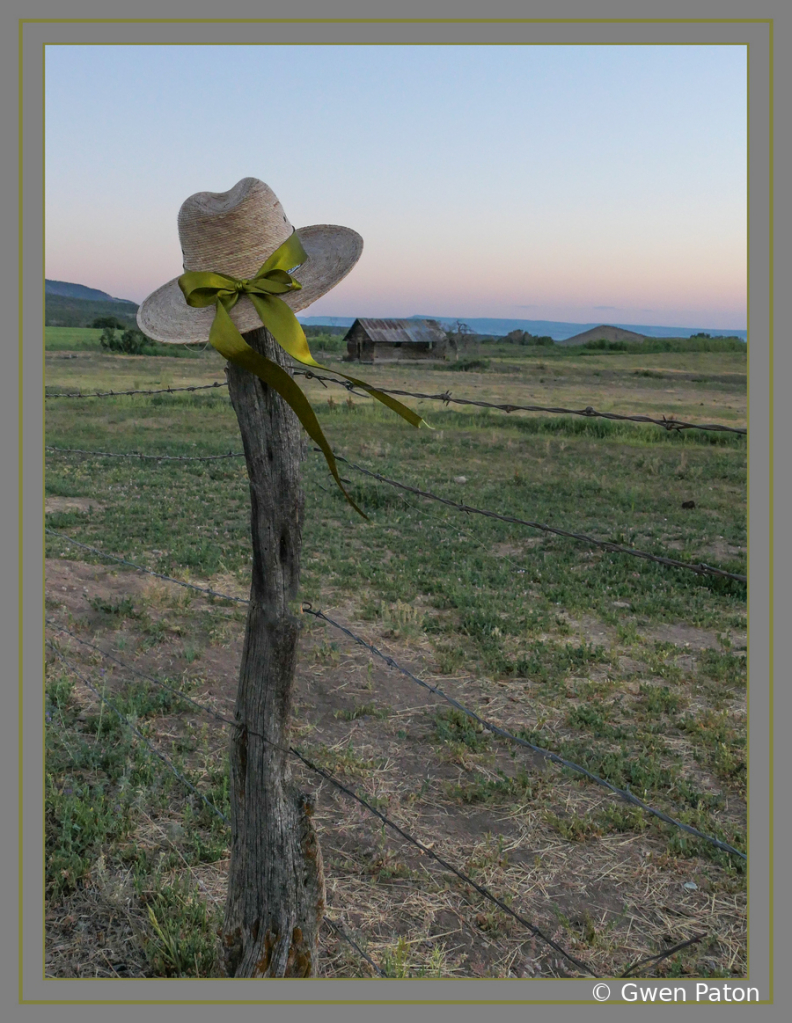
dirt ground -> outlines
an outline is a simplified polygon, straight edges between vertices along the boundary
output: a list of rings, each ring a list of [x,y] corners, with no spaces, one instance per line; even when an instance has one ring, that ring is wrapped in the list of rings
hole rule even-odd
[[[701,933],[703,939],[679,961],[681,972],[744,971],[745,898],[720,867],[699,859],[675,859],[666,853],[662,828],[599,834],[594,841],[569,841],[547,826],[548,814],[567,821],[620,801],[605,790],[570,777],[531,751],[491,742],[478,754],[461,744],[438,743],[435,722],[448,706],[331,627],[306,615],[295,688],[293,741],[348,786],[362,790],[377,807],[430,848],[508,902],[549,936],[604,975]],[[300,765],[294,765],[299,784],[317,795],[316,819],[326,870],[328,915],[395,975],[534,977],[580,975],[559,954],[448,871],[386,829],[370,813]],[[240,616],[195,593],[189,605],[177,603],[185,591],[137,572],[51,558],[46,565],[48,635],[82,667],[98,665],[102,656],[78,641],[85,640],[152,675],[191,676],[191,697],[228,717],[233,713],[243,629]],[[140,938],[146,923],[128,879],[102,856],[80,889],[47,915],[47,976],[144,976],[146,968]],[[344,606],[322,609],[416,674],[510,731],[533,726],[530,688],[463,675],[437,676],[431,647],[419,638],[406,640],[368,622],[355,621]],[[329,927],[322,930],[322,974],[329,976],[371,976],[371,967]],[[223,906],[227,856],[216,862],[186,865],[182,871],[211,906]],[[467,802],[453,795],[470,785],[471,771],[489,783],[523,777],[523,800]],[[149,816],[142,810],[136,840],[164,850],[178,845],[179,820]],[[717,647],[717,635],[677,625],[654,628],[652,637],[685,648]],[[147,621],[163,622],[158,643],[143,643],[140,619],[109,614],[101,607],[117,605],[126,598],[146,608]],[[192,710],[157,721],[158,740],[163,749],[190,725],[208,720]],[[611,629],[592,617],[568,622],[600,646],[611,645]],[[228,734],[210,720],[213,757],[226,756]],[[212,588],[239,597],[248,596],[233,576],[213,578]],[[210,632],[198,636],[184,625],[208,618],[216,621]],[[89,709],[97,701],[84,686],[74,690]],[[112,669],[113,684],[123,685],[124,672]],[[65,508],[81,499],[55,499]]]

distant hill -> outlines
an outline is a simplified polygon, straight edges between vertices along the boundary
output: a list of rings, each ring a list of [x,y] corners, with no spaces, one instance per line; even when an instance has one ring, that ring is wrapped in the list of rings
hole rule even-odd
[[[451,317],[424,314],[408,317],[412,319],[434,319],[444,325],[453,325],[459,318],[476,333],[485,336],[504,336],[514,330],[525,331],[536,336],[550,336],[556,341],[564,341],[582,333],[600,327],[598,323],[577,323],[560,321]],[[747,341],[747,330],[718,329],[706,327],[677,327],[629,324],[616,324],[615,327],[650,338],[688,337],[704,331],[713,337],[737,337]],[[305,325],[323,325],[347,328],[353,324],[355,317],[306,316],[297,318]]]
[[[96,318],[113,316],[126,327],[133,329],[137,327],[135,314],[137,308],[134,303],[111,299],[104,301],[71,298],[50,294],[45,294],[45,322],[46,326],[81,327],[90,326]]]
[[[52,295],[83,300],[121,302],[137,309],[137,305],[129,300],[116,298],[103,291],[79,284],[45,279],[45,295]]]
[[[590,341],[597,341],[603,339],[610,342],[617,341],[624,341],[634,343],[642,343],[645,339],[645,335],[619,327],[608,325],[601,325],[556,343],[565,346],[583,345]]]

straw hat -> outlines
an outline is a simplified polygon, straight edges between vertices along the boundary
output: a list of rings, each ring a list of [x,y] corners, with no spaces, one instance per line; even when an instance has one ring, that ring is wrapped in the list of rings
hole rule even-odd
[[[178,226],[185,271],[209,271],[241,279],[252,278],[271,254],[291,235],[294,230],[274,192],[262,181],[248,176],[224,193],[202,192],[189,196],[178,213]],[[354,266],[362,252],[363,240],[355,231],[341,226],[317,225],[298,229],[299,238],[308,257],[294,275],[303,288],[279,296],[295,312],[310,305],[340,282]],[[215,313],[214,306],[195,308],[188,305],[178,283],[178,278],[174,278],[147,297],[137,311],[137,322],[144,335],[168,343],[207,342]],[[250,299],[243,294],[229,314],[241,333],[259,328],[262,323]]]

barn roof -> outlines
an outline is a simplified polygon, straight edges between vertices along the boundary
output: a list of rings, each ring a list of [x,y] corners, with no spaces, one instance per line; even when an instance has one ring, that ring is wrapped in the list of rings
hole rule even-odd
[[[443,342],[447,339],[444,331],[435,321],[412,319],[383,319],[361,318],[356,320],[347,336],[358,323],[373,342],[425,343],[434,343]]]

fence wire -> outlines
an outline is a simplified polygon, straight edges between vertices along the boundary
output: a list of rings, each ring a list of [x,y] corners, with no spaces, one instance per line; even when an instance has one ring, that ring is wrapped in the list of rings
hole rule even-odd
[[[156,389],[132,389],[123,391],[87,392],[45,392],[45,398],[93,398],[114,396],[137,395],[141,394],[148,395],[165,393],[188,392],[218,388],[227,386],[227,381],[217,381],[204,385],[194,385],[178,387],[168,387]]]
[[[508,413],[516,411],[538,412],[622,421],[627,421],[657,425],[670,432],[675,431],[680,432],[693,429],[715,432],[726,432],[747,435],[747,428],[732,427],[719,424],[697,424],[677,420],[673,416],[658,418],[642,415],[631,415],[597,411],[591,406],[579,409],[533,405],[522,405],[507,403],[500,404],[477,400],[452,397],[449,390],[442,393],[431,394],[381,387],[377,389],[388,394],[442,402],[447,405],[454,404],[494,409]],[[367,397],[366,393],[358,391],[351,382],[314,373],[312,371],[296,369],[293,375],[301,375],[309,379],[315,379],[322,383],[332,382],[361,398]]]
[[[512,524],[525,526],[595,546],[612,553],[625,554],[667,566],[691,571],[697,574],[727,578],[747,584],[747,575],[729,572],[703,563],[691,563],[647,552],[549,525],[459,503],[431,492],[392,479],[357,464],[336,453],[336,461],[342,462],[358,472],[385,484],[430,500],[436,501],[468,514],[475,514]],[[76,453],[101,457],[111,457],[185,461],[206,461],[245,456],[243,452],[229,452],[223,455],[203,456],[152,455],[135,452],[119,453],[57,447],[46,447],[51,451],[61,453]],[[317,448],[311,448],[315,452],[322,452]]]
[[[248,599],[231,596],[194,584],[178,580],[127,560],[118,556],[106,553],[96,548],[76,540],[46,526],[44,532],[57,537],[105,558],[127,566],[165,581],[221,599],[244,604],[251,603]]]
[[[525,917],[513,909],[483,886],[455,867],[402,828],[362,797],[337,780],[333,775],[315,764],[294,746],[283,747],[259,733],[249,731],[274,748],[297,758],[311,771],[325,780],[345,795],[357,802],[403,839],[437,862],[492,903],[522,924],[532,934],[546,943],[580,970],[594,977],[599,976],[593,970],[566,950]],[[191,782],[180,773],[167,756],[161,753],[126,717],[105,694],[101,693],[58,649],[52,642],[48,641],[50,648],[66,667],[98,697],[101,702],[106,704],[133,733],[144,742],[153,753],[165,763],[174,776],[193,792],[226,824],[230,824],[228,818],[203,795]],[[382,972],[373,962],[353,941],[349,943],[383,976]],[[201,707],[213,716],[218,717],[211,708]],[[242,723],[225,719],[237,727],[242,727]],[[150,676],[144,676],[153,681],[158,681]],[[93,648],[104,654],[99,647]],[[164,687],[173,691],[171,686]],[[339,933],[346,937],[339,928]]]
[[[439,688],[421,679],[387,655],[320,611],[314,611],[308,603],[303,603],[303,612],[323,620],[345,634],[357,644],[365,648],[388,665],[401,673],[417,684],[438,696],[495,735],[529,749],[552,762],[582,775],[619,796],[625,801],[642,809],[663,821],[685,831],[695,837],[709,842],[723,851],[747,860],[747,856],[732,846],[666,814],[641,800],[627,789],[621,789],[585,768],[504,729],[486,720]]]
[[[470,878],[417,839],[412,836],[380,811],[350,789],[339,782],[323,769],[314,764],[294,747],[289,749],[310,769],[323,777],[342,792],[356,801],[377,817],[388,827],[400,835],[403,839],[416,847],[424,854],[430,857],[499,908],[518,921],[532,933],[558,952],[579,969],[594,977],[598,976],[591,968],[567,951],[523,916],[514,910],[506,903],[494,895],[484,886]]]
[[[740,574],[728,572],[703,563],[694,564],[653,554],[633,548],[629,548],[612,542],[600,540],[587,535],[566,530],[540,523],[494,512],[459,503],[428,491],[399,482],[356,464],[340,455],[336,455],[336,461],[342,462],[358,472],[394,487],[427,499],[434,500],[468,514],[476,514],[513,524],[521,525],[591,544],[613,553],[625,554],[651,561],[671,567],[686,569],[700,575],[711,575],[733,579],[747,584],[747,576]]]
[[[450,390],[441,393],[431,394],[379,387],[384,393],[423,400],[439,401],[446,405],[452,404],[488,408],[509,413],[517,411],[538,412],[560,415],[570,415],[656,425],[670,432],[682,432],[686,430],[698,430],[710,432],[726,432],[747,436],[747,428],[726,426],[722,424],[702,424],[685,422],[664,414],[659,418],[637,414],[633,415],[597,411],[592,406],[576,409],[553,406],[523,405],[508,403],[494,403],[478,400],[452,397]],[[132,389],[123,391],[87,392],[45,392],[45,398],[87,398],[132,395],[148,395],[165,393],[190,392],[227,386],[227,381],[216,381],[210,384],[152,389]],[[355,385],[350,382],[300,369],[294,369],[293,374],[317,380],[325,386],[327,382],[334,383],[360,398],[366,398],[368,394],[355,389]]]
[[[152,460],[161,461],[165,460],[182,461],[209,461],[223,459],[244,457],[244,452],[228,452],[220,455],[198,456],[189,455],[149,454],[137,452],[112,452],[82,449],[77,449],[46,445],[45,450],[55,453],[72,453],[103,457],[126,458],[136,458],[144,460]]]
[[[143,741],[156,756],[165,763],[174,776],[194,793],[199,796],[214,814],[226,824],[230,826],[230,822],[226,816],[197,790],[193,784],[178,771],[166,756],[156,749],[124,715],[87,679],[65,658],[55,645],[49,642],[50,647],[63,664],[99,698],[101,702],[105,703],[134,734]],[[127,670],[154,683],[186,700],[200,710],[225,723],[238,727],[236,722],[217,713],[211,708],[203,705],[156,678],[141,672],[93,644],[81,639],[69,630],[55,625],[48,620],[48,624],[98,652]],[[325,914],[324,921],[366,961],[380,977],[388,976],[365,951],[347,934],[343,928]]]
[[[683,822],[677,820],[641,800],[627,789],[620,789],[586,768],[513,734],[486,720],[438,688],[420,679],[389,656],[384,654],[351,631],[322,612],[314,610],[308,601],[302,604],[302,611],[324,621],[345,634],[357,644],[366,648],[385,663],[406,676],[420,686],[437,695],[497,736],[524,747],[559,765],[581,774],[617,795],[627,802],[643,809],[659,819],[746,861],[748,857],[738,849]],[[250,603],[248,599],[232,597],[204,587],[174,579],[75,540],[62,533],[47,528],[45,531],[98,555],[123,564],[166,581],[216,597],[246,604]]]

